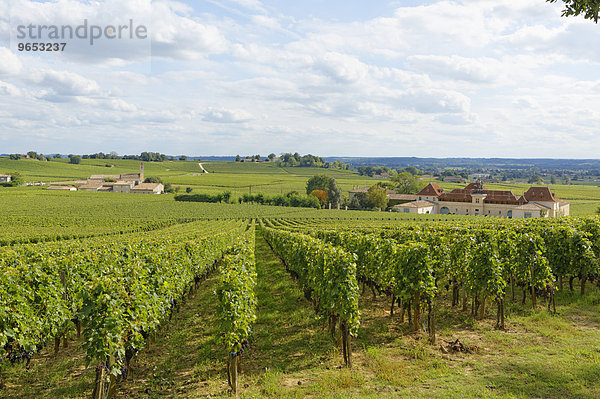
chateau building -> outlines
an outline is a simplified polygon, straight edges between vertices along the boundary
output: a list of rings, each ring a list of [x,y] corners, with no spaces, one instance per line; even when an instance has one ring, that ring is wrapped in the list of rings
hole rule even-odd
[[[490,190],[485,189],[481,180],[468,185],[463,189],[455,189],[447,193],[435,183],[430,183],[417,194],[418,200],[394,206],[394,210],[407,213],[428,214],[449,214],[483,216],[489,216],[507,218],[531,218],[568,216],[570,211],[570,204],[566,201],[558,200],[548,187],[531,187],[521,196],[516,196],[512,191]]]

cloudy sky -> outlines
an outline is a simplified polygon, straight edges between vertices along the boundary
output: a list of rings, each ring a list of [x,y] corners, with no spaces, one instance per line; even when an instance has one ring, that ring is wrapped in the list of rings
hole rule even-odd
[[[146,0],[48,1],[0,0],[0,153],[35,151],[68,153],[117,152],[121,154],[158,151],[169,154],[226,155],[296,151],[321,155],[358,156],[514,157],[598,158],[600,114],[600,26],[580,18],[560,18],[561,6],[540,0],[413,0],[368,2],[361,0],[242,0],[152,1]],[[148,39],[100,39],[92,46],[84,39],[69,40],[63,53],[19,52],[18,44],[35,40],[18,38],[18,25],[78,26],[85,21],[103,27],[132,23],[148,27]]]

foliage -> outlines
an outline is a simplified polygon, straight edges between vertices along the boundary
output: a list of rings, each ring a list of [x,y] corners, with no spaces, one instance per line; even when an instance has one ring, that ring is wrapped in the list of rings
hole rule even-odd
[[[81,162],[81,157],[77,155],[69,155],[69,163],[72,164],[80,164]]]
[[[584,18],[587,19],[592,20],[597,23],[599,18],[600,8],[600,0],[562,0],[565,4],[565,8],[562,13],[563,17],[575,16],[584,15]],[[559,0],[547,0],[548,2],[553,3],[557,2]]]
[[[204,276],[221,256],[231,248],[245,229],[245,224],[216,222],[208,225],[199,223],[153,232],[145,236],[92,239],[85,242],[56,243],[4,248],[0,258],[4,273],[0,277],[0,358],[6,355],[12,358],[21,354],[30,355],[51,339],[62,335],[69,320],[79,320],[83,323],[84,347],[89,362],[98,361],[113,375],[122,374],[132,354],[143,348],[145,337],[165,320],[176,303],[187,291],[193,280]]]
[[[159,177],[155,176],[149,176],[144,179],[144,183],[158,183],[163,184],[163,180]]]
[[[291,270],[298,275],[305,291],[310,292],[319,314],[328,317],[332,315],[340,318],[342,322],[347,323],[351,333],[355,336],[358,332],[359,322],[358,299],[359,295],[356,277],[356,266],[354,256],[341,249],[306,235],[267,228],[265,230],[267,240]]]
[[[323,174],[319,175],[312,176],[307,182],[306,187],[306,193],[309,194],[315,190],[322,190],[327,192],[328,198],[331,203],[333,207],[337,207],[341,201],[341,192],[336,182],[335,178]]]
[[[231,203],[231,192],[228,191],[226,192],[214,195],[204,194],[196,194],[190,195],[186,194],[178,195],[174,197],[175,201],[190,202],[218,203]]]
[[[322,207],[327,204],[328,199],[328,195],[326,191],[322,190],[312,190],[309,195],[317,198],[318,199],[321,206]]]
[[[362,166],[358,167],[358,171],[359,175],[372,177],[377,174],[381,174],[386,173],[391,174],[394,172],[389,167],[381,166],[380,167],[366,166]]]
[[[11,182],[1,183],[1,186],[8,187],[14,187],[21,186],[24,184],[24,180],[20,173],[18,172],[12,172],[7,174],[11,176]]]
[[[393,181],[397,183],[397,192],[403,194],[415,194],[423,187],[423,183],[418,180],[416,176],[408,172],[401,172],[392,178],[392,182]]]
[[[374,208],[373,204],[371,203],[367,194],[368,193],[362,192],[359,192],[355,193],[350,201],[350,208],[359,210],[372,209]]]
[[[387,189],[376,186],[371,186],[367,192],[367,197],[372,207],[376,208],[383,209],[387,208],[388,198]]]
[[[534,174],[528,179],[528,183],[531,184],[539,184],[543,183],[543,180],[541,176]]]
[[[218,316],[221,321],[221,340],[230,352],[230,356],[235,356],[243,354],[243,343],[250,337],[252,326],[256,319],[256,310],[257,302],[255,292],[257,278],[255,266],[254,251],[254,226],[243,236],[232,250],[221,261],[217,295],[219,299]]]
[[[299,207],[320,209],[321,205],[318,199],[313,196],[301,196],[293,192],[286,195],[281,195],[267,196],[261,193],[255,194],[254,195],[246,194],[237,199],[240,204],[247,203],[276,206],[291,207]]]

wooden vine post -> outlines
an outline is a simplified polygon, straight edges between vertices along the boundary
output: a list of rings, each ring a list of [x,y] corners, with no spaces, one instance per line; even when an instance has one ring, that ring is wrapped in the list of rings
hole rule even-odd
[[[436,327],[435,310],[434,303],[433,299],[428,299],[428,324],[429,340],[431,344],[435,344],[436,342]]]
[[[412,319],[413,324],[412,329],[413,327],[413,331],[419,331],[420,329],[420,320],[421,320],[420,316],[421,312],[420,313],[421,303],[421,293],[418,291],[413,294],[413,301],[414,307],[413,309],[414,311]]]
[[[347,367],[352,368],[351,336],[350,331],[348,324],[346,320],[341,322],[342,345],[344,362]]]
[[[239,383],[239,357],[233,350],[230,354],[228,362],[228,381],[229,385],[233,392],[237,398],[238,393]]]
[[[496,302],[497,300],[497,319],[495,328],[498,329],[505,330],[504,313],[504,297],[500,296],[498,296]]]
[[[92,394],[92,399],[111,399],[114,395],[114,391],[116,383],[116,379],[109,371],[104,362],[100,362],[96,369],[96,376],[93,393]]]

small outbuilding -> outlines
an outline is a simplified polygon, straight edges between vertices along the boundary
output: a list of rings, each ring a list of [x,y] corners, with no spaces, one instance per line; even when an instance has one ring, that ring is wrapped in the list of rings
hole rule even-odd
[[[131,188],[130,192],[132,193],[145,194],[162,194],[164,191],[164,185],[160,183],[143,183],[138,185]]]

